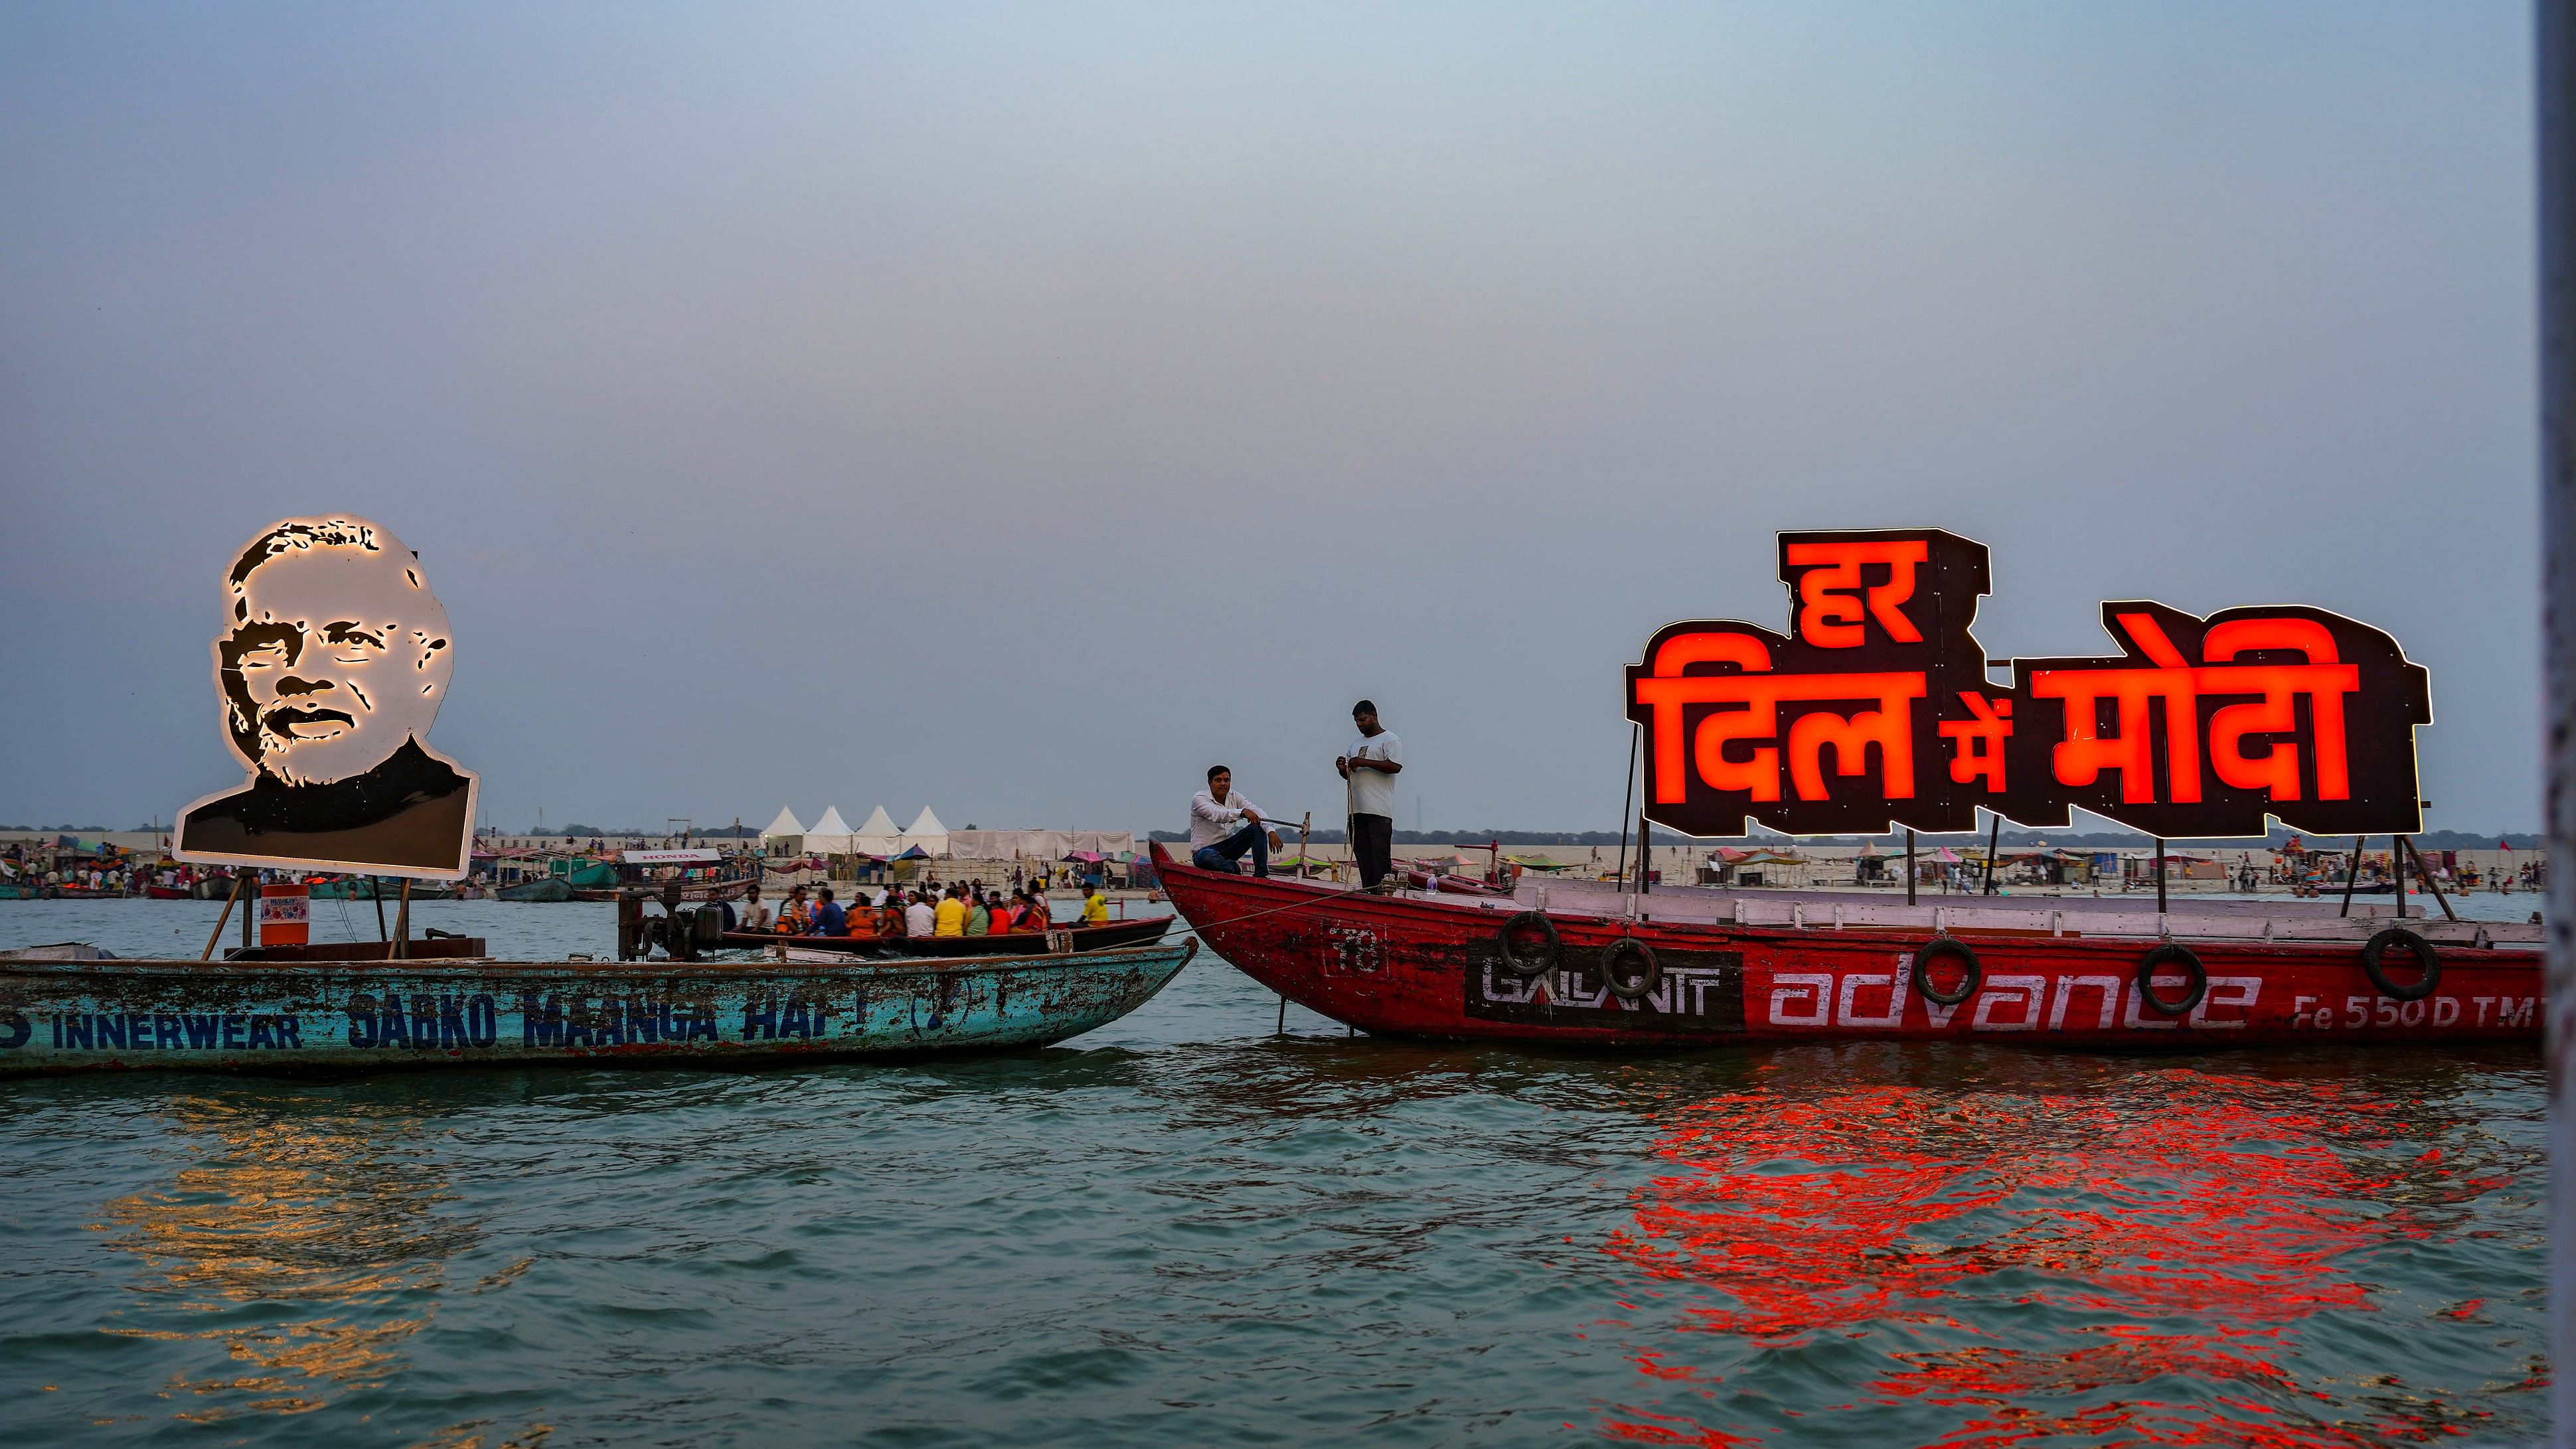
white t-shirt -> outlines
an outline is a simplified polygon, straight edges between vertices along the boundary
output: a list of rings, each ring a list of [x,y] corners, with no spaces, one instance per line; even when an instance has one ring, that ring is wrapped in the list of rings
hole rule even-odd
[[[935,934],[936,912],[927,902],[916,901],[906,908],[906,934],[910,937],[929,937]]]
[[[1347,791],[1349,813],[1394,817],[1394,776],[1382,771],[1353,767],[1349,771]],[[1376,736],[1359,736],[1345,754],[1352,759],[1375,759],[1401,765],[1402,761],[1400,741],[1393,731],[1382,730]]]

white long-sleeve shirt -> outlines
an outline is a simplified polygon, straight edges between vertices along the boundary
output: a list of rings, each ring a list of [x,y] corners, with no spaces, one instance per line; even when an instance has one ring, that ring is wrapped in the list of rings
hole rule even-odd
[[[1193,852],[1205,846],[1221,842],[1236,833],[1244,822],[1246,809],[1259,809],[1238,791],[1232,791],[1222,802],[1205,789],[1194,795],[1191,803],[1190,846]]]

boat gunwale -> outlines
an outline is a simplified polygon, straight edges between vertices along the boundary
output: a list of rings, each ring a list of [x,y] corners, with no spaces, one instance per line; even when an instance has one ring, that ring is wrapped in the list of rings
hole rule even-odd
[[[1345,909],[1435,910],[1455,917],[1480,916],[1501,921],[1533,911],[1563,930],[1569,927],[1621,936],[1638,929],[1771,942],[1805,942],[1857,934],[1879,939],[1985,938],[2018,943],[2062,943],[2081,946],[2171,942],[2232,951],[2300,955],[2359,952],[2368,938],[2357,928],[2366,921],[2378,929],[2402,928],[2420,935],[2438,952],[2471,952],[2480,958],[2527,957],[2537,969],[2544,948],[2541,942],[2497,939],[2490,927],[2535,930],[2512,923],[2393,917],[2323,918],[2353,923],[2350,937],[2281,935],[2262,937],[2192,932],[2185,913],[2165,913],[2167,929],[2152,934],[2100,930],[2053,933],[1952,919],[1942,923],[1762,923],[1602,914],[1538,906],[1511,896],[1445,898],[1419,892],[1375,893],[1291,877],[1253,877],[1206,870],[1165,856],[1156,866],[1186,873],[1181,878],[1209,889],[1256,896],[1284,892],[1340,902]],[[1193,933],[1226,929],[1247,920],[1287,914],[1309,903],[1275,904],[1245,916],[1200,923],[1189,920],[1176,895],[1174,908]],[[1979,907],[1925,903],[1908,909],[1926,911],[1978,911]],[[2485,936],[2485,941],[2449,939],[2464,932]],[[2294,915],[2276,918],[2295,925],[2304,918]]]
[[[379,960],[270,962],[197,961],[178,958],[113,958],[79,961],[0,961],[0,980],[13,975],[49,977],[90,973],[208,977],[373,975],[390,977],[477,976],[526,970],[578,977],[652,976],[656,977],[749,975],[811,977],[904,974],[965,974],[1004,969],[1030,970],[1104,964],[1148,957],[1181,956],[1185,966],[1202,944],[1193,936],[1181,942],[1071,953],[1036,953],[965,957],[870,958],[855,955],[836,963],[761,960],[704,962],[641,961],[623,962],[527,961],[497,957],[423,959],[417,962]]]

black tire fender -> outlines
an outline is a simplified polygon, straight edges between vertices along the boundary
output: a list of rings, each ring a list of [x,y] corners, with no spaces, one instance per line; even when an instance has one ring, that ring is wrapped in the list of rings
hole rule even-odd
[[[1961,940],[1942,934],[1933,938],[1914,953],[1911,971],[1912,983],[1917,993],[1930,1002],[1944,1006],[1956,1006],[1970,999],[1982,985],[1982,964],[1974,950]],[[1945,994],[1934,990],[1928,969],[1934,957],[1950,954],[1960,959],[1965,971],[1964,980],[1953,993]]]
[[[2379,992],[2400,1001],[2419,1000],[2432,994],[2439,985],[2441,966],[2439,955],[2431,943],[2417,933],[2401,927],[2391,927],[2374,934],[2363,948],[2361,958],[2365,972]],[[2412,952],[2421,968],[2421,978],[2411,985],[2402,986],[2389,980],[2382,966],[2383,955],[2392,947]]]
[[[2149,1008],[2169,1017],[2181,1017],[2191,1012],[2201,1003],[2207,988],[2206,971],[2196,954],[2180,943],[2166,942],[2151,949],[2140,958],[2135,974],[2140,996]],[[2191,978],[2189,988],[2180,1002],[2169,1001],[2157,995],[2152,983],[2156,968],[2171,963],[2179,963]]]
[[[1496,937],[1496,945],[1505,969],[1525,980],[1556,968],[1562,956],[1561,936],[1553,923],[1542,911],[1526,910],[1513,916],[1503,924]],[[1535,924],[1544,935],[1545,945],[1541,953],[1531,958],[1520,957],[1512,950],[1515,933],[1526,924]]]
[[[1600,967],[1606,988],[1614,996],[1624,1001],[1633,1002],[1644,999],[1661,984],[1660,963],[1652,948],[1635,936],[1623,936],[1602,951]],[[1623,984],[1617,969],[1621,958],[1632,953],[1642,958],[1644,965],[1633,984]]]

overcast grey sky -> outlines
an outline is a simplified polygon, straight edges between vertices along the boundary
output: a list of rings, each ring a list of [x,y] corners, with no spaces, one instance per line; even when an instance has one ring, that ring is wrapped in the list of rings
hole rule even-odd
[[[1769,536],[1778,528],[1936,524],[1992,544],[1996,588],[1977,630],[1991,655],[2098,651],[2097,599],[2149,596],[2189,609],[2312,601],[2390,628],[2432,672],[2437,723],[2421,737],[2432,824],[2479,831],[2538,824],[2529,36],[2520,3],[2309,5],[1150,7],[11,6],[0,13],[1,822],[134,824],[239,779],[219,736],[206,659],[229,553],[277,516],[352,509],[416,546],[454,622],[459,664],[435,743],[482,773],[493,819],[621,823],[934,805],[951,826],[1171,827],[1212,760],[1269,808],[1340,813],[1330,762],[1364,693],[1407,741],[1401,824],[1612,828],[1627,751],[1618,672],[1662,622],[1701,615],[1785,622]]]

